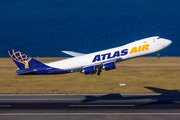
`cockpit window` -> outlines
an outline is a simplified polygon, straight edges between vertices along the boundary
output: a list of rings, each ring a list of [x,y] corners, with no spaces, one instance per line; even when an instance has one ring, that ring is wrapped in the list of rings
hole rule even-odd
[[[159,39],[160,39],[160,37],[156,38]]]

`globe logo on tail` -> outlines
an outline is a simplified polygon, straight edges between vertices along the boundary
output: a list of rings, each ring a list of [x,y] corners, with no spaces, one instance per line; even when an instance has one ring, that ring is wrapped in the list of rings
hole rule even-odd
[[[28,57],[27,55],[23,54],[19,51],[16,51],[12,50],[12,54],[8,51],[9,54],[12,59],[17,62],[24,64],[25,69],[28,69],[29,67],[29,61],[33,58]]]

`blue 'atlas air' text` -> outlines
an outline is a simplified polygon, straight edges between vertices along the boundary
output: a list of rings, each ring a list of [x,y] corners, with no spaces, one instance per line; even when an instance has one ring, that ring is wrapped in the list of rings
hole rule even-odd
[[[99,55],[101,54],[95,56],[92,62],[94,62],[104,60],[107,58],[108,59],[115,58],[116,57],[123,56],[127,54],[128,54],[128,49],[124,49],[120,52],[121,51],[115,51],[114,54],[109,53],[103,54]]]

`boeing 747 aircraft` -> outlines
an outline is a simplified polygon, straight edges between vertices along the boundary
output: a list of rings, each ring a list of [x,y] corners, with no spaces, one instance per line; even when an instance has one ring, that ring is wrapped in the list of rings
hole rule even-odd
[[[123,61],[129,59],[146,55],[158,52],[158,59],[159,57],[159,52],[169,46],[172,42],[170,40],[162,38],[155,36],[156,37],[151,37],[143,39],[127,44],[126,45],[114,48],[101,51],[88,54],[79,53],[70,51],[61,51],[75,57],[71,57],[73,58],[58,61],[49,63],[42,63],[16,50],[12,50],[8,51],[9,54],[12,59],[18,67],[18,69],[16,73],[17,75],[46,74],[60,74],[76,72],[81,72],[85,74],[85,75],[89,74],[93,74],[97,73],[99,76],[102,70],[103,69],[107,71],[113,69],[117,68],[116,67],[115,63]]]

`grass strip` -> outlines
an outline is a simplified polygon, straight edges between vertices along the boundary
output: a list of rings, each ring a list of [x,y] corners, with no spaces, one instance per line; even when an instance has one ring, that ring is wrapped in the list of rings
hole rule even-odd
[[[13,75],[16,71],[16,66],[13,61],[9,58],[0,58],[0,94],[116,94],[114,93],[123,94],[127,94],[162,93],[180,93],[180,57],[163,57],[159,59],[155,57],[141,57],[121,62],[116,64],[116,69],[108,71],[103,70],[100,76],[95,75],[85,75],[82,73],[58,74],[54,75]],[[45,63],[59,60],[65,58],[34,58],[40,61]],[[126,84],[126,86],[119,86],[119,84]]]

